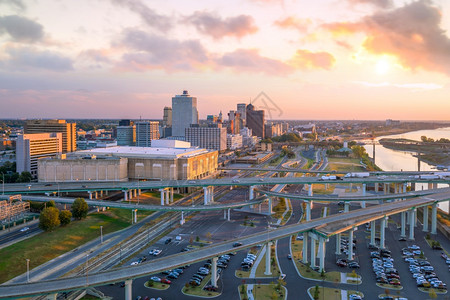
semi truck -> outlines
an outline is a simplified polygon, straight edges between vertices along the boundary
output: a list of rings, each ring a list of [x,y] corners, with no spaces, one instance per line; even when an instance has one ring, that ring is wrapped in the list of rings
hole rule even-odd
[[[368,172],[350,172],[352,173],[348,173],[343,177],[348,178],[366,178],[370,176],[370,173]]]

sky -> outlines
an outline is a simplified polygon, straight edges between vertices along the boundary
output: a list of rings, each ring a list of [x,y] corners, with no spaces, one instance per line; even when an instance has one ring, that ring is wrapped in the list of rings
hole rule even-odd
[[[167,0],[163,1],[133,0],[0,0],[0,118],[125,118],[161,119],[164,106],[171,106],[171,98],[185,90],[197,98],[200,118],[236,109],[236,103],[253,103],[257,109],[266,109],[266,119],[415,120],[450,120],[450,0],[227,0]]]

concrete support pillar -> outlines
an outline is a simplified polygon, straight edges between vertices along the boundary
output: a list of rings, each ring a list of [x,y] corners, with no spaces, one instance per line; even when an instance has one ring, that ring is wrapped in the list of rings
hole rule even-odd
[[[386,223],[386,219],[384,216],[380,221],[380,248],[383,249],[385,248],[385,235]]]
[[[254,186],[249,186],[249,200],[253,200],[254,198]]]
[[[428,190],[432,189],[433,187],[433,185],[430,181],[428,184]]]
[[[170,203],[170,191],[166,189],[165,192],[165,201],[166,205],[169,205]]]
[[[92,200],[93,199],[92,192],[90,191],[88,191],[89,196],[89,200]]]
[[[410,240],[414,240],[414,224],[415,224],[414,220],[415,216],[414,218],[415,212],[414,214],[414,209],[411,209],[410,212],[410,216],[409,233],[409,238]]]
[[[306,203],[306,221],[311,221],[311,203],[312,202],[308,201]]]
[[[141,189],[138,189],[138,195],[141,195]]]
[[[208,203],[210,203],[214,201],[214,188],[215,187],[211,186],[207,188],[210,190],[209,191],[208,194],[209,198],[208,199]]]
[[[266,265],[265,266],[265,270],[264,274],[267,275],[272,275],[271,270],[271,248],[272,242],[268,242],[266,245],[266,262],[265,260]]]
[[[336,249],[335,253],[336,255],[340,255],[341,253],[341,234],[339,233],[340,234],[336,234]]]
[[[232,209],[228,208],[228,214],[227,221],[230,221],[231,217],[231,210]]]
[[[313,196],[313,184],[309,184],[308,187],[308,196]]]
[[[402,212],[401,213],[401,237],[406,237],[406,212],[404,211]]]
[[[344,207],[344,212],[349,212],[349,208],[350,204],[349,202],[345,202]]]
[[[128,201],[128,194],[126,190],[121,191],[124,193],[124,201]]]
[[[414,211],[414,227],[417,227],[418,220],[417,215],[417,208],[415,208]]]
[[[170,188],[170,203],[173,203],[174,199],[174,189],[172,188]]]
[[[132,280],[126,280],[125,283],[125,300],[132,300]]]
[[[209,191],[208,187],[203,187],[204,193],[204,205],[208,205],[209,201]]]
[[[437,233],[436,229],[437,221],[437,203],[434,203],[432,206],[431,226],[431,234],[435,234]]]
[[[374,189],[375,187],[375,192],[378,192],[379,190],[379,183],[375,183]]]
[[[326,242],[325,238],[321,237],[319,237],[319,272],[321,272],[325,270],[325,260],[326,246],[325,242]]]
[[[271,215],[272,213],[272,199],[269,195],[268,200],[268,214]]]
[[[428,230],[428,216],[429,212],[428,205],[423,207],[423,230],[424,232],[428,232],[429,228]]]
[[[135,188],[133,191],[133,196],[136,197],[137,197],[137,191]]]
[[[302,260],[305,265],[308,261],[308,234],[309,233],[305,232],[303,234],[303,243],[302,256]]]
[[[183,225],[185,222],[184,215],[184,211],[181,211],[181,218],[180,225]]]
[[[161,206],[164,206],[165,202],[165,193],[164,189],[159,189],[161,197]]]
[[[310,253],[311,251],[311,260],[310,264],[311,268],[315,268],[316,266],[316,241],[312,236],[311,239],[311,248]]]
[[[398,188],[398,183],[394,183],[394,194],[395,194],[399,193]]]
[[[433,183],[432,186],[433,189],[437,189],[438,188],[438,184],[437,183]]]
[[[133,198],[133,194],[131,188],[129,191],[129,199],[131,200]]]
[[[362,186],[362,196],[365,197],[366,197],[366,191],[367,187],[365,183]],[[362,201],[361,203],[361,207],[364,208],[366,207],[366,201]]]
[[[224,209],[224,218],[226,221],[227,217],[227,211],[228,210]]]
[[[370,224],[371,229],[370,244],[375,245],[376,243],[375,239],[376,233],[376,221],[371,221]]]
[[[95,190],[94,195],[94,196],[97,201],[98,197],[98,192],[96,191]]]
[[[212,260],[212,264],[211,273],[212,271],[211,280],[211,285],[215,287],[217,287],[217,265],[218,257],[213,257]]]
[[[353,260],[353,229],[354,228],[350,229],[349,233],[349,237],[348,252],[348,260]]]
[[[383,184],[383,191],[385,195],[388,193],[388,184],[384,183]]]

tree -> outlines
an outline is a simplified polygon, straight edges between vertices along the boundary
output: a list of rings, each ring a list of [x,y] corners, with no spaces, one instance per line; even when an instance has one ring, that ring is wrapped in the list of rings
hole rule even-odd
[[[437,294],[435,290],[434,289],[430,289],[429,293],[429,297],[432,299],[436,299],[437,298]]]
[[[18,176],[17,181],[18,182],[31,182],[32,178],[32,176],[30,172],[25,171],[23,172]]]
[[[71,222],[72,214],[69,210],[64,210],[60,212],[59,217],[60,222],[62,226],[69,224]]]
[[[50,201],[49,201],[45,203],[45,207],[56,207],[56,205],[54,201],[52,200]]]
[[[49,207],[42,210],[42,211],[39,218],[39,227],[42,229],[46,231],[50,231],[59,226],[60,224],[59,215],[59,211],[57,208],[53,207]]]
[[[72,214],[74,218],[81,220],[82,218],[86,218],[88,211],[88,205],[84,199],[82,198],[76,198],[72,205]]]
[[[318,300],[319,298],[319,287],[320,286],[316,285],[314,290],[314,294],[313,296],[314,300]]]

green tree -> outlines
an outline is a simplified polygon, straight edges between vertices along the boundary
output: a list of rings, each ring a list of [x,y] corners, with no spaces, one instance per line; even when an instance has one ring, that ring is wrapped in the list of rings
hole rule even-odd
[[[59,211],[57,208],[53,207],[49,207],[42,210],[42,211],[39,218],[39,227],[44,230],[46,231],[50,231],[59,226],[60,224],[59,215]]]
[[[72,213],[73,217],[80,220],[81,219],[86,218],[88,211],[88,205],[84,199],[82,198],[76,198],[72,205]]]
[[[52,200],[49,201],[45,203],[45,207],[48,207],[46,208],[51,207],[56,207],[56,205],[54,201]]]
[[[436,299],[437,298],[437,294],[435,290],[434,289],[430,289],[429,293],[429,297],[432,299]]]
[[[318,300],[319,298],[319,287],[320,286],[316,285],[314,290],[314,294],[313,296],[314,300]]]
[[[72,214],[69,210],[62,210],[59,215],[59,219],[62,226],[69,224],[71,222]]]
[[[32,178],[32,176],[30,172],[25,171],[23,172],[18,176],[17,181],[18,182],[31,182]]]

